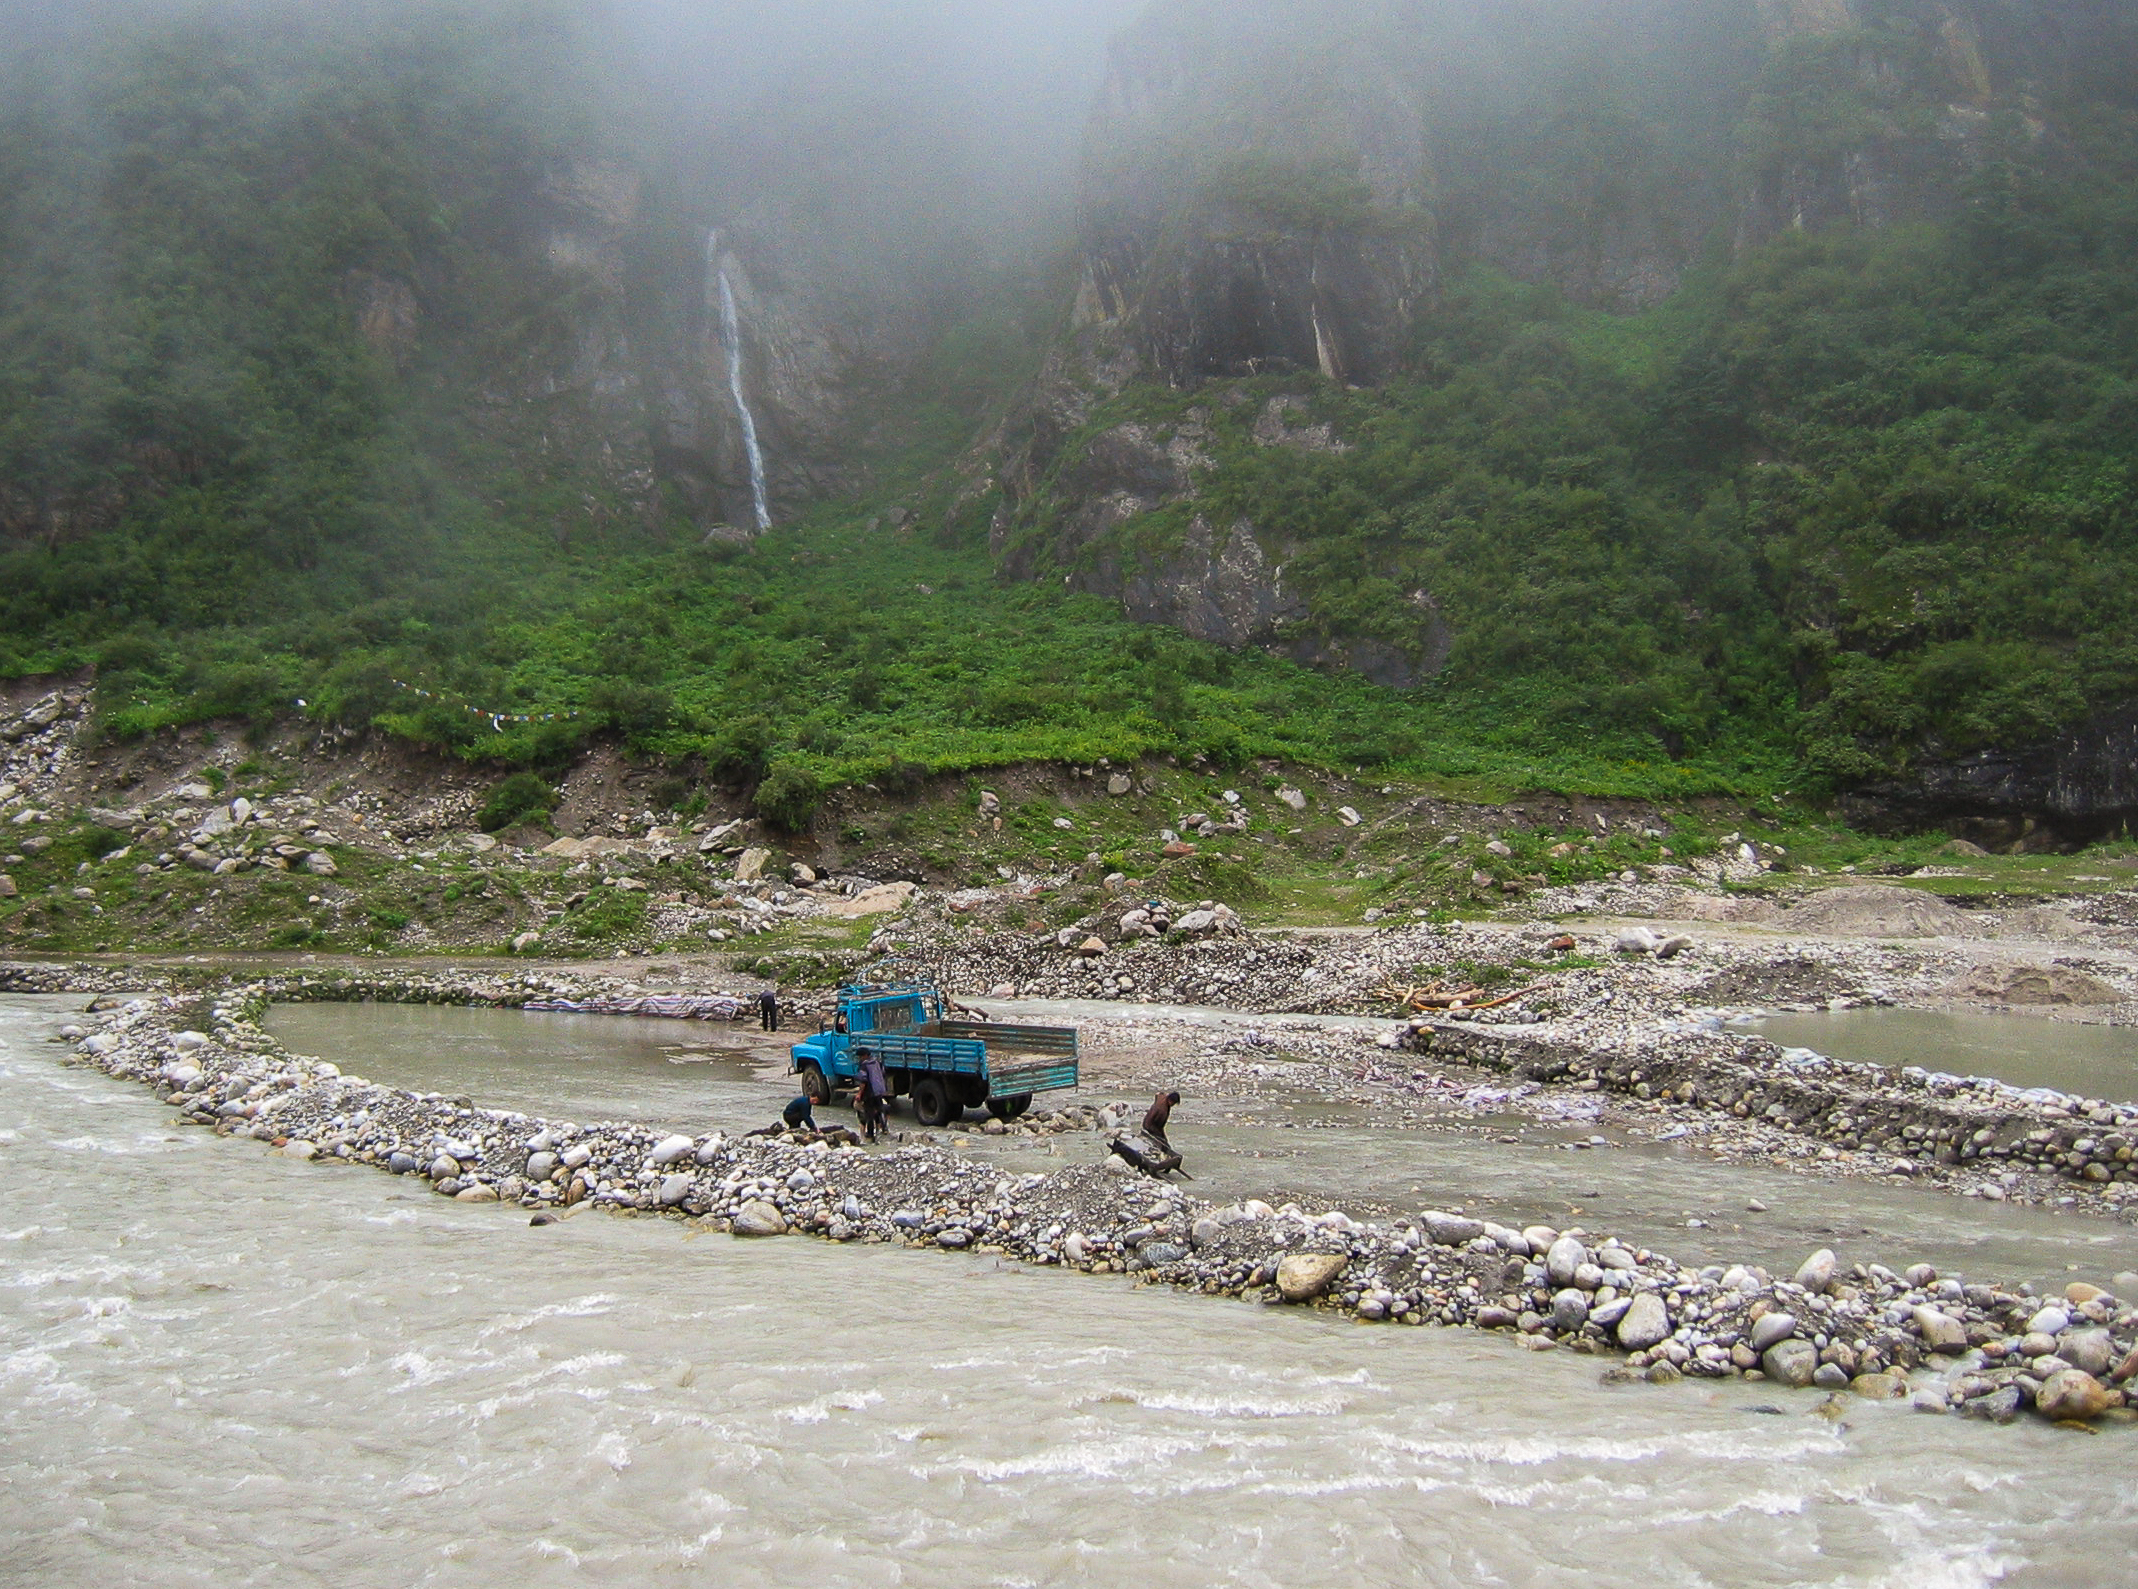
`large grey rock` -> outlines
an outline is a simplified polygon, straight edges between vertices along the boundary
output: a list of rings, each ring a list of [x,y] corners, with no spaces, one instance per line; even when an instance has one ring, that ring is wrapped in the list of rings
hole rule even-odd
[[[1770,1312],[1754,1322],[1749,1333],[1749,1344],[1754,1353],[1763,1353],[1770,1347],[1794,1335],[1798,1322],[1794,1316],[1783,1312]]]
[[[2108,1330],[2096,1328],[2073,1330],[2063,1336],[2058,1345],[2058,1353],[2079,1369],[2098,1378],[2107,1375],[2114,1361],[2113,1341]]]
[[[735,1235],[746,1237],[775,1236],[785,1234],[788,1228],[785,1218],[774,1204],[762,1199],[754,1199],[745,1203],[733,1219],[731,1229]]]
[[[662,1206],[673,1207],[681,1204],[691,1190],[694,1178],[690,1174],[679,1172],[664,1177],[659,1187],[658,1198]]]
[[[737,863],[735,876],[738,881],[756,881],[762,878],[773,857],[773,851],[761,846],[752,846],[745,849]]]
[[[1830,1249],[1822,1248],[1810,1255],[1799,1268],[1794,1277],[1796,1284],[1815,1294],[1824,1293],[1832,1283],[1837,1265],[1836,1254]]]
[[[1558,1292],[1552,1297],[1550,1321],[1554,1329],[1564,1333],[1577,1331],[1585,1324],[1589,1316],[1588,1299],[1580,1290],[1569,1288]]]
[[[2070,1327],[2071,1317],[2068,1311],[2061,1307],[2052,1305],[2038,1310],[2028,1322],[2027,1333],[2038,1333],[2054,1337],[2061,1334]]]
[[[1776,1343],[1761,1355],[1761,1366],[1771,1379],[1793,1388],[1802,1388],[1811,1384],[1820,1365],[1817,1350],[1808,1341],[1793,1338]]]
[[[460,1164],[450,1156],[441,1154],[435,1157],[429,1164],[428,1173],[432,1180],[439,1181],[458,1177],[460,1171]]]
[[[314,876],[330,877],[338,875],[338,866],[330,855],[323,851],[312,851],[304,857],[303,865],[306,872]]]
[[[1967,1350],[1967,1338],[1964,1324],[1937,1309],[1920,1305],[1914,1310],[1913,1319],[1927,1349],[1933,1352],[1958,1353]]]
[[[1644,1292],[1634,1297],[1618,1324],[1616,1333],[1619,1344],[1629,1351],[1647,1350],[1668,1338],[1671,1332],[1671,1325],[1667,1309],[1661,1298],[1652,1292]]]
[[[527,1160],[525,1170],[527,1178],[534,1181],[546,1181],[557,1167],[558,1159],[554,1153],[546,1151],[539,1151],[530,1154]]]
[[[1287,1255],[1279,1262],[1275,1279],[1280,1294],[1288,1301],[1299,1302],[1310,1300],[1326,1291],[1349,1262],[1347,1254],[1296,1253]]]
[[[1961,1416],[1986,1419],[2002,1424],[2012,1422],[2024,1404],[2022,1393],[2018,1385],[2007,1385],[1995,1391],[1964,1402],[1959,1409]]]
[[[1546,1269],[1552,1281],[1562,1287],[1572,1284],[1577,1271],[1587,1260],[1587,1249],[1576,1237],[1563,1236],[1551,1244],[1546,1254]]]

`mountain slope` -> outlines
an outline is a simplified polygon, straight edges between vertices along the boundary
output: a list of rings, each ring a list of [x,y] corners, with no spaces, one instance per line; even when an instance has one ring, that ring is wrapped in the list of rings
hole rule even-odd
[[[1272,0],[1248,8],[1162,5],[1119,46],[1091,139],[1078,322],[997,444],[974,502],[1008,571],[1119,597],[1142,617],[1408,686],[1495,692],[1548,736],[1603,723],[1675,754],[1745,733],[1797,748],[1826,779],[1902,793],[1951,757],[2025,747],[2138,696],[2128,603],[2138,591],[2138,442],[2129,417],[2138,365],[2138,104],[2134,23],[2117,7],[1917,2],[1785,6],[1662,0],[1602,11],[1546,0],[1491,10],[1425,3],[1304,8]]]

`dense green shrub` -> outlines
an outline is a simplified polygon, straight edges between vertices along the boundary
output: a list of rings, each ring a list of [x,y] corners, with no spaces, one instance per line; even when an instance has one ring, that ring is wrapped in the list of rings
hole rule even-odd
[[[523,822],[544,820],[555,807],[556,793],[547,782],[533,773],[522,771],[508,775],[490,793],[478,815],[478,824],[484,832],[496,832]]]
[[[792,832],[803,832],[811,825],[826,793],[820,777],[808,767],[791,760],[775,763],[753,795],[752,808],[759,815],[776,826]]]

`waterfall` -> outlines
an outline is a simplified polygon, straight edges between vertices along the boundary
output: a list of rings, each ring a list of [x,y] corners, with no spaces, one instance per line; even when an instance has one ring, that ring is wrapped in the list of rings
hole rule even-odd
[[[707,231],[705,261],[708,310],[717,309],[722,339],[725,346],[730,391],[739,417],[749,469],[755,528],[761,532],[773,526],[768,504],[764,462],[754,420],[744,392],[742,342],[734,294],[727,274],[720,262],[717,230]]]

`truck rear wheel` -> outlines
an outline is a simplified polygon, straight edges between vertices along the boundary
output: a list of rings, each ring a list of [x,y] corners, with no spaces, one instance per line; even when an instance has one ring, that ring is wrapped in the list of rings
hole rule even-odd
[[[1006,1121],[1014,1120],[1026,1113],[1032,1102],[1032,1094],[1026,1093],[1005,1097],[988,1099],[986,1107],[996,1118]]]
[[[953,1116],[954,1108],[943,1080],[932,1076],[924,1076],[914,1080],[911,1097],[916,1120],[923,1126],[937,1127],[947,1124]]]
[[[800,1068],[802,1092],[815,1105],[826,1105],[832,1101],[831,1088],[822,1070],[816,1063],[805,1061]]]

